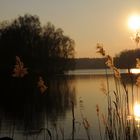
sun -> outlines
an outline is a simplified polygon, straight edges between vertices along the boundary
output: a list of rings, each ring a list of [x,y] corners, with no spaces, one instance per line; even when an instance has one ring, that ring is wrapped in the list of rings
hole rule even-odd
[[[134,14],[136,15],[131,15],[128,20],[128,25],[130,29],[137,31],[139,28],[140,30],[140,15],[138,15]]]

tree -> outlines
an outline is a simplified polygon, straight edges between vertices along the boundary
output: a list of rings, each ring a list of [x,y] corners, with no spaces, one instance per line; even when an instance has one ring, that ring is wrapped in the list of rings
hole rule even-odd
[[[136,67],[136,58],[140,58],[140,49],[135,49],[131,50],[125,50],[121,52],[117,55],[116,54],[115,60],[114,60],[116,65],[118,66],[116,67],[123,68],[132,68]]]
[[[1,71],[3,68],[3,72],[7,72],[10,73],[15,63],[15,57],[17,56],[21,58],[21,59],[29,70],[40,72],[55,73],[61,73],[68,69],[68,65],[69,59],[73,58],[74,56],[74,41],[67,36],[64,35],[63,30],[59,28],[57,29],[56,30],[55,26],[50,23],[49,22],[46,26],[42,27],[40,22],[38,16],[34,16],[26,14],[27,15],[21,16],[20,16],[16,19],[10,22],[4,22],[0,24],[0,57]]]
[[[63,70],[67,70],[69,68],[68,65],[70,61],[69,60],[74,57],[74,41],[67,36],[66,37],[63,33],[63,30],[59,28],[57,29],[56,30],[53,24],[49,23],[43,28],[42,37],[42,44],[43,42],[42,49],[42,61],[46,60],[46,61],[41,63],[43,63],[44,66],[48,67],[48,72],[53,71],[54,73],[59,72],[63,72]],[[47,60],[47,65],[44,64]]]
[[[38,47],[40,39],[41,28],[39,18],[36,16],[26,15],[23,17],[19,16],[18,18],[13,21],[8,23],[7,25],[3,26],[0,27],[0,61],[2,65],[2,68],[5,68],[6,71],[9,70],[11,71],[12,67],[15,62],[15,57],[18,56],[23,60],[25,64],[29,67],[33,64],[34,51],[36,47]]]

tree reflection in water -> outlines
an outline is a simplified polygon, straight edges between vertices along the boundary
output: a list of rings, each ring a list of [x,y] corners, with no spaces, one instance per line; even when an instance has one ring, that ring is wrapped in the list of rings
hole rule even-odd
[[[59,76],[51,79],[46,79],[47,90],[46,94],[42,95],[39,92],[37,88],[37,82],[34,82],[38,79],[30,77],[26,77],[22,79],[15,78],[10,79],[9,86],[8,88],[5,87],[8,86],[3,84],[2,89],[1,99],[0,106],[0,111],[1,115],[0,122],[1,122],[0,127],[1,130],[9,130],[10,136],[12,132],[13,131],[18,130],[22,130],[23,132],[27,132],[31,134],[30,132],[34,133],[40,132],[45,129],[47,129],[47,124],[51,122],[55,128],[58,119],[65,119],[65,116],[67,111],[71,111],[71,101],[76,105],[75,87],[74,86],[73,82],[73,78],[63,76]],[[2,124],[8,122],[8,119],[12,121],[8,124]]]

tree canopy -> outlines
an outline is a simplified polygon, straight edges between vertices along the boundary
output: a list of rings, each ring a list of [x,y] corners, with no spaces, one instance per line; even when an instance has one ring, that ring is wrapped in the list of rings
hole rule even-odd
[[[34,16],[27,14],[23,16],[20,16],[17,18],[11,21],[1,22],[0,25],[0,61],[1,69],[5,72],[11,72],[15,63],[16,56],[20,57],[20,58],[24,63],[29,70],[33,70],[38,72],[55,73],[61,73],[68,69],[69,69],[70,64],[71,64],[69,60],[74,57],[74,41],[70,37],[66,36],[61,28],[55,28],[54,24],[48,23],[44,26],[41,25],[40,21],[38,16]]]
[[[132,50],[125,50],[121,52],[117,55],[116,56],[114,59],[115,59],[115,64],[118,66],[116,67],[123,68],[135,68],[136,66],[136,59],[139,58],[140,58],[140,49],[134,49]]]

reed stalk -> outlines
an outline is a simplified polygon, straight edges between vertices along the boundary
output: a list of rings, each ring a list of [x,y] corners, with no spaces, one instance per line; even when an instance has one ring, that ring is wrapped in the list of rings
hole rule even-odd
[[[73,101],[71,101],[72,109],[72,140],[76,139],[75,138],[75,118],[74,109],[74,105]]]
[[[12,135],[12,139],[14,139],[15,129],[15,120],[14,118],[13,124]]]
[[[60,125],[60,131],[62,136],[62,140],[64,140],[64,127],[63,129]]]
[[[99,107],[100,106],[96,105],[96,109],[98,121],[99,132],[100,134],[100,140],[102,140],[102,134],[101,129],[100,118]]]

